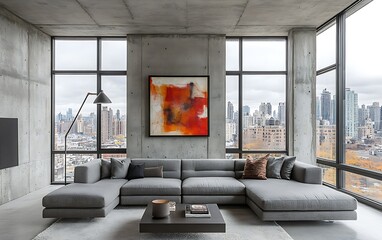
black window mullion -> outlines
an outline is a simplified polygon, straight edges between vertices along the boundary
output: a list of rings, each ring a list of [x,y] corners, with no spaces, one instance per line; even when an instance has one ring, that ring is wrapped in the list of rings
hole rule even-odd
[[[337,83],[336,92],[337,110],[336,115],[337,113],[336,135],[337,139],[336,156],[336,164],[343,164],[345,161],[345,122],[345,86],[346,88],[345,79],[346,74],[345,67],[345,22],[346,18],[344,14],[337,15],[337,34],[336,47],[337,51],[336,58],[337,66],[336,70]],[[337,188],[341,189],[344,188],[345,176],[344,171],[336,167]]]

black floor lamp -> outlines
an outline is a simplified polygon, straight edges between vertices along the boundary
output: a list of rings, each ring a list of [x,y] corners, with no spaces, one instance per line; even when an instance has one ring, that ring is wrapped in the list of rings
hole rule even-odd
[[[104,104],[111,103],[111,101],[102,90],[101,90],[98,95],[95,93],[88,92],[85,98],[82,103],[82,104],[77,113],[74,119],[66,133],[64,138],[65,144],[64,166],[64,174],[65,172],[64,179],[65,185],[67,185],[66,167],[67,147],[67,137],[77,118],[81,110],[89,95],[97,95],[97,96],[93,103],[96,104]]]

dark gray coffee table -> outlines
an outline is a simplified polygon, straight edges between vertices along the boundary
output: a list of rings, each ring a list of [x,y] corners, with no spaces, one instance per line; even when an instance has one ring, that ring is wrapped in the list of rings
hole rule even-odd
[[[172,211],[168,217],[160,219],[156,219],[152,218],[152,207],[151,202],[147,207],[141,219],[139,226],[139,232],[142,233],[197,233],[220,232],[225,232],[225,222],[217,205],[218,204],[207,204],[209,210],[211,214],[211,218],[185,218],[185,204],[176,204],[176,211]]]

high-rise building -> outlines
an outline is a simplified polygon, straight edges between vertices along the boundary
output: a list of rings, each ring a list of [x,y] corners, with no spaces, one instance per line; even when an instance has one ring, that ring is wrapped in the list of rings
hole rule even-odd
[[[113,114],[112,109],[109,109],[105,106],[104,106],[101,111],[101,142],[104,143],[111,139],[112,135],[112,118]]]
[[[358,94],[353,91],[350,90],[350,88],[346,88],[345,91],[345,133],[347,138],[357,138],[358,132],[357,133],[358,121]]]
[[[369,118],[369,111],[363,103],[361,107],[361,108],[358,109],[358,122],[360,127],[365,126],[366,120],[367,119]]]
[[[316,97],[316,120],[320,120],[321,118],[321,104],[320,97]]]
[[[72,121],[73,117],[72,110],[72,108],[68,108],[66,116],[66,120],[68,121]]]
[[[233,104],[229,101],[228,100],[227,107],[227,119],[232,120],[234,119],[234,108]]]
[[[264,102],[260,104],[259,108],[260,114],[265,115],[269,114],[267,115],[272,116],[272,107],[271,103],[267,102],[269,103],[264,103]]]
[[[272,107],[271,103],[268,102],[266,105],[267,107],[266,106],[267,112],[267,114],[271,115],[272,113]]]
[[[329,120],[330,122],[331,106],[331,94],[326,88],[322,91],[321,96],[321,116],[323,120]]]
[[[250,113],[250,107],[248,105],[244,105],[246,106],[243,106],[243,116],[248,116]]]
[[[380,107],[379,102],[373,102],[371,106],[368,106],[370,119],[374,122],[374,130],[376,131],[380,130],[381,124],[380,125],[381,117],[381,111]]]
[[[116,114],[116,118],[117,120],[121,120],[120,111],[121,110],[117,109]]]
[[[285,125],[285,119],[286,117],[285,112],[286,114],[285,109],[285,102],[280,102],[278,106],[278,120],[280,121],[280,125]]]
[[[79,133],[83,134],[84,132],[84,120],[81,114],[78,116],[76,127],[77,127],[77,133]]]
[[[336,95],[333,95],[333,99],[331,99],[330,112],[330,123],[333,125],[337,124],[336,123]]]

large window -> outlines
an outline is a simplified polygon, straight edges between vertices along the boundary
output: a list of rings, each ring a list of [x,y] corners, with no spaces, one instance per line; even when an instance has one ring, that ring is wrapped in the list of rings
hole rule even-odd
[[[287,153],[286,106],[286,38],[228,38],[226,44],[226,146],[227,158],[232,158],[243,157],[243,155],[269,152],[278,155]]]
[[[316,91],[316,153],[318,158],[321,158],[334,161],[336,160],[336,27],[335,22],[333,22],[322,30],[319,33],[317,37],[317,66]],[[324,180],[327,181],[327,176],[324,174]]]
[[[325,166],[324,177],[326,182],[352,194],[360,200],[378,207],[382,209],[382,116],[382,71],[380,65],[382,53],[382,46],[380,42],[382,35],[381,21],[382,1],[373,1],[362,1],[354,4],[340,14],[331,22],[319,28],[317,39],[317,150],[318,164]]]
[[[102,105],[93,104],[95,96],[90,94],[67,137],[66,178],[68,182],[73,181],[74,167],[78,165],[100,157],[108,159],[112,157],[126,157],[126,129],[127,55],[127,42],[125,38],[53,38],[53,58],[52,79],[53,83],[52,96],[53,105],[52,118],[52,182],[64,182],[65,176],[64,137],[73,121],[87,93],[97,93],[103,90],[111,100],[112,104]]]

